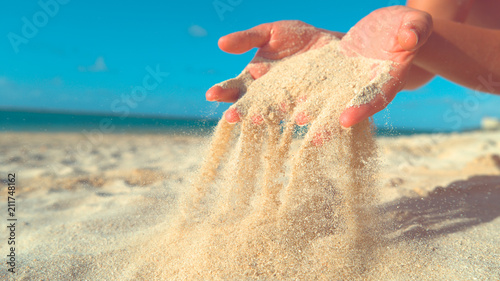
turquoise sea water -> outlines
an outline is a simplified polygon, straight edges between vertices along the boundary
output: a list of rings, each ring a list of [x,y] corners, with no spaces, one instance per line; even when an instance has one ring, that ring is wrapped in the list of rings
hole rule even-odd
[[[209,134],[217,124],[218,119],[208,118],[202,118],[194,119],[138,115],[123,117],[114,115],[96,114],[85,114],[54,112],[41,112],[19,111],[0,110],[0,132],[18,132],[22,131],[37,132],[81,132],[98,130],[104,133],[164,133],[187,134]],[[390,136],[409,135],[427,133],[433,133],[430,131],[379,127],[377,130],[377,135],[384,136]]]
[[[189,119],[143,116],[131,116],[123,117],[110,115],[96,114],[86,114],[47,112],[5,111],[0,111],[0,132],[12,131],[53,132],[77,132],[99,130],[104,133],[168,133],[189,134],[210,133],[212,128],[216,126],[218,120],[214,119]]]

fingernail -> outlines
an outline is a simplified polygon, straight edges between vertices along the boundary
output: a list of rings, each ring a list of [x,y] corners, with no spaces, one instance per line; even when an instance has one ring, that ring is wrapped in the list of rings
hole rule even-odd
[[[252,117],[252,121],[255,125],[259,125],[263,123],[264,121],[263,117],[260,115],[255,115],[253,116]]]
[[[415,46],[417,46],[419,41],[419,37],[416,30],[414,29],[410,29],[410,31],[414,33],[416,38],[416,41]]]
[[[309,123],[309,119],[308,115],[304,112],[299,112],[301,113],[298,113],[295,119],[296,124],[299,126],[303,126]]]
[[[235,108],[230,108],[224,113],[224,117],[225,117],[227,122],[230,124],[234,124],[240,121],[241,119],[241,117],[237,110],[233,109]],[[229,119],[236,120],[234,121],[230,121]]]

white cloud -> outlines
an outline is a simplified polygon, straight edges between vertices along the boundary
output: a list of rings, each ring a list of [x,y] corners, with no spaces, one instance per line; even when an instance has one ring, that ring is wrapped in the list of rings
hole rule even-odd
[[[198,25],[194,25],[194,24],[190,26],[188,30],[189,34],[194,37],[203,37],[207,36],[207,31],[202,27]]]
[[[98,57],[93,65],[87,67],[83,66],[79,66],[78,69],[79,71],[84,72],[104,72],[108,71],[107,65],[105,64],[104,59],[101,55],[100,57]]]

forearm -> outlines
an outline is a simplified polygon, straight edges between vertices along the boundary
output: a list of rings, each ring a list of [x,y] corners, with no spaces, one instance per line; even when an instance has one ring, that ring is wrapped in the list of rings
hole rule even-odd
[[[441,19],[435,18],[433,32],[426,43],[421,48],[414,62],[419,67],[436,74],[461,85],[475,89],[486,81],[496,81],[500,82],[500,31],[472,26]],[[500,87],[494,83],[489,83],[489,85],[484,85],[478,90],[498,94],[500,94]]]
[[[464,22],[467,17],[472,5],[476,0],[463,0],[459,1],[453,0],[407,0],[407,6],[416,9],[429,13],[434,19],[439,18],[449,20],[456,22]],[[408,81],[405,86],[405,89],[412,90],[417,88],[429,82],[435,75],[415,65],[414,64],[410,70]]]
[[[410,69],[409,72],[408,79],[404,87],[405,90],[413,90],[418,88],[424,85],[430,81],[435,76],[434,74],[423,69],[413,64]]]

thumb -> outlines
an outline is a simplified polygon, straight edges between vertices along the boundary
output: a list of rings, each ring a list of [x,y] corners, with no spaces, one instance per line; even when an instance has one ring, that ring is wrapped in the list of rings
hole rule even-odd
[[[414,10],[407,13],[403,18],[402,23],[399,29],[398,34],[398,40],[401,47],[407,51],[413,51],[421,47],[427,40],[432,32],[432,17],[427,13],[418,10]]]
[[[241,31],[229,34],[220,38],[218,42],[220,49],[226,52],[237,54],[240,54],[246,52],[255,47],[261,47],[269,42],[271,35],[271,23],[265,23],[267,24],[262,24],[245,31]]]

